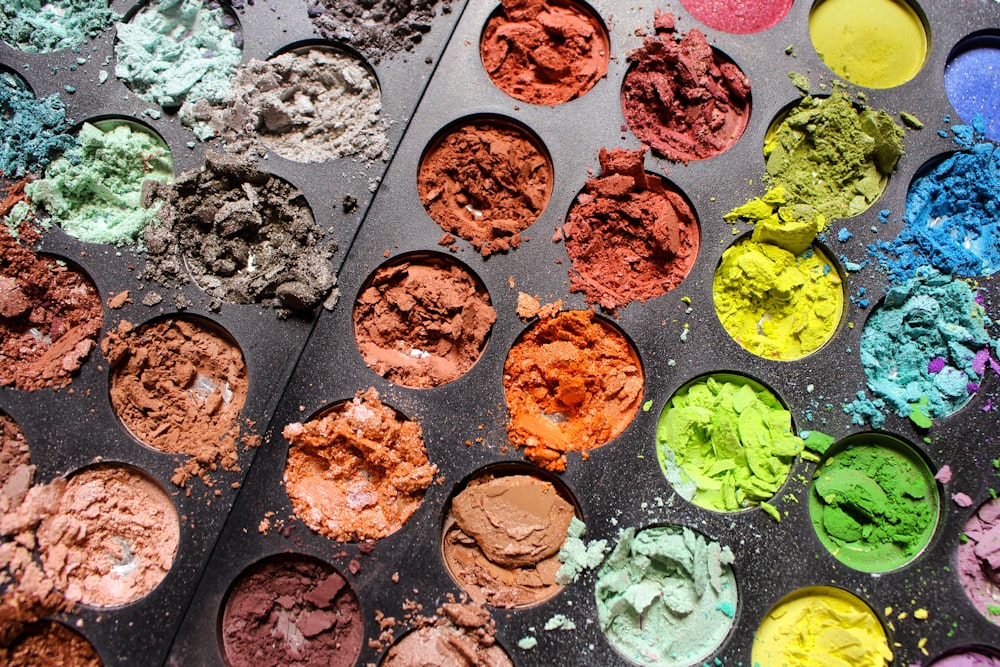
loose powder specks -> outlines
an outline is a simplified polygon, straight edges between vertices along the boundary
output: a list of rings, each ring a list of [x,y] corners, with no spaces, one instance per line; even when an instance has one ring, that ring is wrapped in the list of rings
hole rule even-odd
[[[236,469],[238,464],[237,440],[240,432],[238,420],[247,395],[249,380],[241,351],[229,338],[198,320],[174,318],[156,321],[137,328],[124,321],[102,341],[102,351],[109,362],[111,375],[110,398],[115,412],[132,434],[146,445],[165,452],[191,456],[177,471],[173,482],[183,485],[192,474],[206,475],[218,465],[228,470]]]
[[[438,469],[429,462],[420,425],[416,422],[400,418],[392,408],[381,403],[377,390],[370,388],[342,406],[308,422],[288,424],[282,433],[290,443],[284,476],[284,483],[296,514],[312,529],[334,540],[351,541],[382,538],[400,529],[419,507]]]

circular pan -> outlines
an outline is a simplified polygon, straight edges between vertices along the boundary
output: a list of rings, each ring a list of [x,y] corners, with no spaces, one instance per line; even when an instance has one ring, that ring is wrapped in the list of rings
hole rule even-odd
[[[122,246],[142,243],[143,230],[154,220],[158,207],[143,200],[144,182],[151,181],[168,184],[174,180],[174,162],[169,147],[153,129],[135,119],[104,116],[82,123],[78,131],[79,145],[46,167],[44,178],[26,186],[26,191],[35,203],[43,208],[66,234],[85,242]]]
[[[728,150],[738,141],[749,123],[752,105],[750,81],[733,61],[720,50],[709,45],[705,35],[697,28],[678,35],[672,14],[657,13],[654,21],[656,35],[645,38],[642,46],[627,53],[631,64],[622,82],[620,98],[623,115],[630,130],[641,142],[669,160],[681,162],[711,158]]]
[[[518,0],[503,0],[485,24],[480,40],[480,56],[487,75],[501,91],[522,102],[540,105],[557,105],[582,96],[606,75],[610,54],[608,31],[600,15],[585,3],[577,0],[541,0],[540,5],[525,11]]]
[[[368,276],[355,301],[353,315],[355,342],[366,364],[375,372],[398,385],[414,388],[438,387],[458,379],[468,372],[481,356],[487,345],[496,317],[486,286],[465,264],[440,253],[417,252],[399,256],[382,264]]]
[[[830,95],[809,95],[790,103],[775,115],[766,132],[763,150],[767,182],[784,187],[789,204],[806,204],[812,206],[829,221],[848,218],[861,214],[875,204],[882,195],[903,152],[904,129],[885,111],[869,108],[854,100],[838,85]]]
[[[10,643],[0,650],[0,655],[6,667],[41,667],[48,666],[99,667],[103,664],[97,652],[86,638],[79,633],[54,620],[44,620],[27,625]]]
[[[437,615],[419,620],[420,627],[406,633],[393,644],[379,663],[380,667],[424,667],[428,665],[439,665],[443,667],[462,667],[469,665],[492,667],[514,667],[514,663],[495,637],[495,621],[486,609],[471,602],[446,602],[440,607]]]
[[[284,427],[283,435],[290,443],[284,473],[284,485],[296,515],[311,529],[333,540],[344,542],[380,539],[398,531],[421,506],[426,490],[434,480],[438,468],[429,462],[421,426],[382,402],[375,388],[370,388],[348,401],[343,401],[322,410],[304,423],[293,423]]]
[[[981,645],[973,645],[953,649],[944,654],[933,659],[928,667],[1000,667],[1000,648]]]
[[[111,26],[120,17],[110,6],[110,0],[63,0],[58,2],[45,1],[25,2],[5,2],[0,5],[0,39],[21,52],[34,53],[50,53],[71,48],[78,53],[82,44],[89,38],[95,38]]]
[[[837,75],[858,86],[880,89],[897,87],[912,79],[925,64],[930,48],[930,33],[926,17],[916,3],[909,0],[816,0],[811,9],[809,19],[809,31],[813,46],[824,63]]]
[[[29,390],[44,388],[58,389],[67,385],[97,345],[104,316],[103,303],[94,282],[87,272],[70,260],[34,252],[5,231],[0,233],[0,285],[4,294],[2,316],[0,320],[0,356],[5,360],[0,366],[0,385]]]
[[[887,632],[879,616],[865,601],[850,592],[836,587],[819,585],[806,587],[789,593],[773,606],[764,617],[755,634],[751,651],[750,663],[758,667],[779,667],[800,662],[806,658],[818,664],[844,664],[886,667],[894,660]],[[827,638],[831,632],[843,639],[831,643]]]
[[[959,577],[962,587],[971,603],[984,618],[996,625],[1000,625],[1000,568],[995,566],[995,559],[991,557],[994,542],[1000,534],[1000,499],[993,498],[981,504],[965,524],[962,534],[964,538],[958,542],[957,557]]]
[[[750,234],[745,234],[724,251],[713,278],[713,299],[716,315],[731,338],[744,349],[761,358],[788,361],[804,358],[822,349],[840,329],[845,315],[845,281],[838,262],[826,247],[815,240],[806,251],[797,256],[776,244],[754,241]]]
[[[620,148],[609,150],[602,148],[599,153],[601,176],[588,180],[569,209],[562,231],[568,255],[572,263],[570,274],[570,290],[585,293],[588,301],[611,312],[632,303],[662,296],[679,285],[693,268],[700,246],[700,231],[696,214],[683,192],[667,179],[643,170],[645,149],[630,151]]]
[[[114,48],[116,61],[115,73],[125,86],[143,100],[170,110],[203,101],[213,105],[225,104],[233,74],[242,57],[243,37],[238,19],[227,2],[221,3],[214,0],[147,0],[138,4],[117,26]]]
[[[947,59],[943,76],[945,90],[949,101],[959,118],[967,124],[974,124],[978,115],[983,121],[982,133],[992,141],[1000,141],[1000,31],[984,30],[966,36],[953,47]]]
[[[233,337],[219,325],[204,317],[175,315],[155,319],[136,327],[123,321],[117,330],[108,334],[102,348],[110,364],[109,395],[112,407],[123,426],[138,442],[153,449],[172,454],[185,454],[200,462],[221,464],[225,469],[233,469],[237,463],[238,421],[247,396],[249,384],[248,371],[242,351]]]
[[[364,638],[364,622],[357,596],[349,582],[331,565],[315,557],[303,554],[287,553],[265,558],[246,568],[234,581],[227,593],[220,613],[219,632],[221,649],[228,667],[258,667],[262,665],[301,664],[347,667],[354,665],[361,652]]]
[[[550,599],[563,589],[564,582],[557,574],[562,564],[558,557],[573,520],[581,515],[577,502],[562,479],[526,464],[496,464],[477,471],[457,486],[445,508],[441,532],[442,558],[451,577],[473,600],[497,607],[517,609],[531,607]]]
[[[790,412],[774,392],[761,382],[738,373],[718,372],[696,377],[679,388],[664,405],[659,418],[656,435],[657,456],[664,476],[678,494],[699,507],[718,512],[732,512],[764,504],[777,494],[788,478],[795,458],[803,449],[803,442],[794,432]]]
[[[417,190],[427,213],[444,230],[468,241],[485,256],[518,247],[522,240],[521,235],[542,213],[550,199],[554,180],[553,164],[547,148],[533,132],[521,123],[509,118],[491,115],[476,115],[454,121],[436,134],[422,154],[417,175]]]
[[[29,93],[33,97],[34,93],[31,87],[22,75],[13,69],[6,66],[0,63],[0,86],[2,86]],[[12,111],[3,106],[2,111],[5,119],[9,119]]]
[[[227,141],[237,142],[249,133],[256,133],[265,146],[279,156],[295,162],[317,163],[349,156],[358,156],[370,160],[380,159],[387,149],[386,124],[381,118],[382,96],[375,72],[361,56],[347,47],[333,42],[310,40],[289,45],[265,61],[254,59],[236,70],[228,103],[212,111],[212,125],[224,134]]]
[[[598,571],[595,587],[598,620],[605,636],[617,651],[634,663],[654,667],[686,667],[699,664],[713,664],[709,659],[726,641],[734,625],[738,604],[738,589],[732,566],[734,555],[728,546],[723,546],[690,527],[677,525],[663,525],[637,529],[630,526],[619,533],[619,541]],[[669,591],[669,594],[651,595],[650,591]]]
[[[752,34],[766,30],[774,26],[782,20],[791,8],[794,0],[681,0],[681,4],[695,19],[716,30],[736,34]]]
[[[586,460],[588,451],[602,446],[620,435],[634,419],[642,399],[645,376],[637,351],[626,335],[616,326],[589,310],[571,310],[543,316],[523,331],[509,350],[504,366],[503,387],[508,414],[507,433],[512,444],[524,448],[526,457],[543,468],[554,471],[565,470],[567,453],[579,451]]]
[[[146,473],[130,465],[116,463],[96,465],[79,470],[68,478],[56,512],[42,522],[37,531],[38,545],[44,569],[54,574],[62,589],[78,595],[82,604],[102,608],[126,605],[144,597],[157,587],[170,571],[177,553],[180,539],[179,519],[173,502],[158,482]]]
[[[920,451],[901,438],[878,431],[851,435],[840,441],[828,451],[814,473],[808,500],[810,518],[819,541],[841,563],[861,572],[882,573],[896,570],[912,562],[922,554],[934,536],[941,513],[940,492],[931,465]]]

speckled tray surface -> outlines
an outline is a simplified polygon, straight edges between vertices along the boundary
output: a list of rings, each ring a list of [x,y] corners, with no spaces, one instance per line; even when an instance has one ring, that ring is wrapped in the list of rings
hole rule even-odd
[[[519,290],[571,308],[586,308],[582,295],[569,293],[566,247],[551,240],[585,181],[598,170],[598,149],[640,146],[625,128],[618,96],[630,49],[640,46],[639,27],[651,33],[654,5],[614,0],[592,0],[610,32],[612,57],[607,77],[579,99],[551,108],[517,102],[496,88],[483,70],[477,42],[495,2],[454,3],[416,52],[376,67],[396,149],[374,198],[366,194],[371,171],[355,164],[304,166],[270,156],[265,167],[303,189],[319,222],[332,230],[341,243],[340,305],[311,322],[275,320],[272,313],[250,306],[208,311],[208,299],[191,286],[189,310],[221,323],[241,344],[250,369],[251,392],[243,415],[258,421],[264,437],[261,449],[246,454],[239,492],[221,484],[222,496],[174,494],[182,521],[182,549],[168,579],[148,597],[123,609],[77,611],[83,631],[109,665],[225,665],[218,632],[222,605],[235,577],[263,557],[284,552],[308,553],[333,564],[348,580],[360,599],[367,637],[377,637],[376,611],[399,616],[406,600],[417,600],[429,611],[460,590],[444,568],[438,540],[446,504],[455,486],[486,465],[523,459],[506,439],[502,373],[507,351],[527,325],[515,315]],[[819,429],[838,438],[863,431],[840,409],[866,382],[857,352],[863,323],[886,285],[872,263],[845,275],[848,295],[864,285],[874,302],[865,310],[850,302],[837,335],[820,351],[797,362],[766,361],[745,351],[726,334],[712,308],[712,277],[722,253],[736,238],[722,214],[763,192],[761,145],[771,120],[799,96],[787,77],[792,71],[808,75],[815,89],[835,78],[811,48],[808,29],[809,2],[797,2],[778,26],[755,35],[732,35],[702,27],[676,1],[659,6],[676,14],[681,32],[697,26],[748,75],[753,87],[753,112],[744,136],[723,155],[681,166],[647,155],[646,170],[663,174],[685,194],[700,220],[701,246],[695,268],[678,288],[659,298],[629,305],[612,318],[639,351],[645,374],[644,401],[653,401],[620,436],[583,460],[573,454],[562,476],[583,512],[588,538],[615,542],[620,527],[685,524],[732,548],[739,598],[734,628],[714,657],[726,665],[749,664],[753,634],[767,610],[787,593],[811,585],[837,585],[862,597],[885,623],[897,666],[930,659],[958,646],[1000,644],[1000,629],[974,611],[957,579],[956,550],[962,526],[997,483],[990,461],[999,455],[996,413],[980,409],[999,388],[994,374],[965,408],[924,432],[905,419],[889,416],[884,429],[919,448],[936,467],[951,465],[955,480],[940,487],[942,512],[935,537],[922,555],[902,569],[877,576],[854,571],[833,559],[814,533],[805,500],[815,464],[797,460],[787,482],[773,501],[783,516],[779,524],[758,508],[725,514],[699,509],[673,493],[656,463],[655,432],[659,412],[675,390],[701,374],[713,371],[744,373],[767,385],[790,407],[796,429]],[[420,509],[402,529],[363,553],[359,545],[334,543],[296,520],[281,481],[288,447],[281,429],[373,385],[386,403],[422,424],[429,455],[445,482],[431,486]],[[498,317],[486,351],[469,374],[435,389],[408,389],[391,384],[366,367],[353,341],[351,306],[368,275],[387,259],[411,252],[448,254],[466,264],[487,286]],[[460,239],[454,254],[437,244],[443,232],[427,215],[416,192],[419,157],[439,129],[474,114],[514,119],[536,133],[552,157],[556,178],[551,200],[520,248],[484,259]],[[969,32],[1000,27],[1000,6],[983,0],[923,3],[932,41],[926,65],[913,80],[894,89],[864,91],[872,108],[915,113],[928,127],[906,135],[906,151],[882,198],[867,213],[836,223],[855,234],[848,244],[826,237],[832,255],[861,262],[867,242],[894,238],[901,223],[876,223],[877,211],[888,208],[898,222],[908,185],[923,163],[956,148],[951,139],[937,135],[943,117],[952,114],[941,76],[950,49]],[[107,375],[93,358],[67,391],[24,393],[0,390],[0,406],[22,426],[44,479],[76,468],[99,457],[136,463],[168,487],[173,460],[134,443],[117,424],[107,401]],[[517,665],[630,665],[603,636],[597,622],[592,572],[544,603],[524,610],[493,609],[499,642]],[[145,107],[112,79],[99,91],[87,86],[110,48],[110,37],[81,69],[54,77],[40,75],[62,56],[24,56],[0,44],[0,61],[23,73],[38,95],[59,91],[71,79],[78,93],[68,98],[73,118],[117,114],[138,117]],[[291,42],[314,35],[298,3],[270,1],[247,7],[239,16],[247,37],[244,58],[263,57]],[[96,282],[102,295],[137,288],[136,255],[83,245],[57,232],[47,235],[43,249],[79,263]],[[186,149],[187,134],[173,122],[143,118],[171,144],[179,170],[197,165],[201,149]],[[136,305],[106,314],[105,327],[121,318],[142,322],[161,312]],[[544,622],[559,612],[577,623],[574,632],[545,632]],[[980,283],[991,316],[1000,302],[996,280]],[[348,192],[363,203],[353,217],[335,208]],[[259,532],[260,521],[271,512],[290,529]],[[959,490],[973,498],[974,506],[963,510],[949,500]],[[383,653],[368,645],[357,664],[378,663]],[[519,638],[537,637],[534,649],[518,649]],[[913,618],[917,608],[929,610],[926,621]]]

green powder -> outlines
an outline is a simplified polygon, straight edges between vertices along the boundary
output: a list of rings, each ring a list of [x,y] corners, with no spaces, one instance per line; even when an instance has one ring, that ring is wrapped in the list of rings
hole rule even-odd
[[[663,409],[657,429],[657,454],[664,475],[678,493],[698,506],[717,511],[733,511],[756,505],[773,497],[786,479],[795,456],[802,451],[803,441],[791,432],[791,416],[774,395],[750,379],[732,375],[714,375],[697,380],[678,391]]]
[[[847,218],[865,211],[879,198],[903,151],[902,139],[904,132],[885,111],[860,108],[838,87],[827,97],[805,96],[778,126],[769,132],[763,149],[768,180],[777,185],[783,185],[791,203],[810,204],[827,218]]]
[[[60,0],[56,2],[37,0],[4,0],[0,5],[0,38],[21,51],[46,53],[78,46],[88,37],[96,37],[120,17],[109,6],[109,0]]]
[[[85,123],[80,130],[80,145],[49,165],[44,178],[26,186],[26,192],[35,205],[41,206],[66,233],[87,242],[121,245],[135,243],[143,229],[155,216],[156,208],[145,209],[141,204],[143,182],[150,179],[166,183],[173,181],[173,161],[165,144],[151,132],[136,124],[114,121],[94,125]]]
[[[862,442],[833,455],[816,472],[809,500],[810,517],[820,540],[838,560],[855,569],[867,572],[885,572],[902,566],[918,555],[933,535],[939,511],[939,499],[933,475],[924,460],[906,444],[884,436],[866,436]]]

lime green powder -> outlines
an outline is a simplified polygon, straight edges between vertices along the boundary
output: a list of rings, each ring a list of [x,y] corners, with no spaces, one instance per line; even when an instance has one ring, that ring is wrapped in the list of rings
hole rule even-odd
[[[885,111],[857,107],[842,89],[836,88],[829,97],[804,96],[779,124],[768,132],[763,151],[767,177],[771,183],[783,186],[790,204],[809,204],[827,219],[852,217],[868,209],[881,195],[899,159],[903,154],[903,130]]]
[[[172,182],[174,175],[173,161],[168,148],[156,135],[136,124],[113,121],[97,124],[84,124],[79,132],[80,145],[49,165],[44,178],[28,185],[25,190],[34,204],[43,208],[66,233],[85,242],[124,245],[135,243],[143,229],[155,216],[157,208],[144,208],[141,204],[143,182],[150,179],[166,183]]]
[[[657,454],[664,475],[678,493],[698,506],[715,511],[733,511],[757,505],[772,498],[785,481],[795,457],[802,451],[803,441],[791,431],[791,415],[772,393],[748,378],[718,374],[699,379],[680,389],[669,401],[661,414],[657,430]]]

